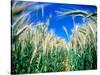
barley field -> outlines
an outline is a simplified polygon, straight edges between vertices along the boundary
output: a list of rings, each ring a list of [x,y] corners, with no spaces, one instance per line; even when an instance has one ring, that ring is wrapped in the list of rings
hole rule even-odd
[[[41,13],[43,13],[39,15],[45,16],[44,15],[43,7],[48,6],[53,4],[44,3],[42,3],[47,5],[42,6],[41,4],[37,4],[37,2],[33,2],[17,1],[12,1],[11,4],[11,18],[12,16],[11,29],[11,72],[13,74],[17,74],[32,73],[36,73],[55,72],[64,72],[71,71],[88,70],[92,70],[97,69],[97,13],[85,11],[85,10],[76,9],[72,9],[68,11],[56,11],[57,15],[57,17],[63,18],[63,16],[68,15],[72,16],[73,24],[74,25],[71,31],[72,34],[71,35],[69,38],[68,42],[66,42],[66,39],[56,35],[56,33],[53,28],[49,30],[50,23],[52,16],[50,15],[48,15],[48,17],[45,22],[37,20],[37,22],[30,22],[30,19],[32,11],[30,11],[30,10],[34,10],[35,16],[35,18],[33,17],[35,20],[38,15],[40,11],[36,10],[39,8],[41,9]],[[76,16],[80,16],[84,19],[84,23],[82,23],[79,25],[78,26],[75,22],[75,17],[78,17]],[[69,36],[68,29],[65,27],[67,26],[62,25],[62,28],[66,36]],[[30,7],[33,7],[29,10],[29,9],[26,9]],[[27,10],[27,12],[24,11]],[[68,9],[70,8],[65,8]]]

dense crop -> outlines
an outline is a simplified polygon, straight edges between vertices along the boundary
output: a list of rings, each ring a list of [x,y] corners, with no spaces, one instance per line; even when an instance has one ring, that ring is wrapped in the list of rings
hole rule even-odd
[[[16,7],[16,5],[13,5],[12,8],[12,26],[11,24],[12,29],[11,34],[12,32],[12,45],[11,43],[12,48],[11,53],[12,51],[11,58],[12,59],[11,62],[12,70],[11,72],[15,74],[26,73],[34,73],[47,72],[51,72],[68,71],[85,70],[96,69],[97,67],[97,30],[96,19],[90,19],[92,18],[96,15],[92,15],[84,14],[87,15],[88,23],[87,21],[86,25],[78,26],[76,24],[73,30],[73,33],[70,39],[69,43],[66,44],[65,39],[57,37],[54,32],[52,28],[52,30],[48,32],[49,18],[48,19],[46,23],[40,22],[34,25],[34,23],[29,24],[27,20],[24,24],[23,26],[23,23],[25,18],[29,18],[26,16],[30,14],[28,13],[24,13],[20,15],[17,18],[16,13],[17,15],[19,14],[25,9],[23,8],[27,8],[27,6],[23,7]],[[80,13],[81,13],[81,9],[80,12],[76,14],[76,12],[67,13],[69,14],[73,14],[75,13],[76,15]],[[67,36],[67,30],[64,26],[63,28],[65,31]]]

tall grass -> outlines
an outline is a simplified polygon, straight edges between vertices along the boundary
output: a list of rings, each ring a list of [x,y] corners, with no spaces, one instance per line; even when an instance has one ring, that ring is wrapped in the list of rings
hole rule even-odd
[[[11,61],[12,69],[11,73],[15,74],[26,73],[34,73],[47,72],[51,72],[68,71],[83,70],[96,69],[97,67],[97,46],[97,29],[96,22],[94,23],[89,17],[88,20],[89,20],[86,25],[78,26],[73,30],[73,33],[70,39],[69,43],[66,44],[65,39],[59,38],[57,35],[56,37],[54,30],[48,31],[47,32],[49,24],[48,21],[51,19],[49,18],[48,17],[47,23],[38,22],[35,26],[32,22],[32,24],[24,25],[23,27],[23,19],[27,17],[28,19],[26,12],[24,15],[22,14],[18,17],[12,14],[12,21],[13,21],[11,26],[12,28],[12,45],[11,43],[12,48],[11,52],[12,52],[11,56],[12,60]],[[67,29],[64,27],[63,27],[65,31],[67,36],[68,36]],[[13,9],[17,9],[18,8],[14,8],[12,5]],[[13,10],[12,11],[13,13]]]

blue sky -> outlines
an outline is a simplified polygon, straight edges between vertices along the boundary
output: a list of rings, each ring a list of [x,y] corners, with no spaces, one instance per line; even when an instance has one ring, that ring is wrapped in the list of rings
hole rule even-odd
[[[36,23],[40,21],[41,22],[46,22],[49,17],[51,16],[50,21],[49,27],[48,28],[48,32],[51,28],[52,29],[54,30],[56,35],[62,38],[65,38],[66,40],[67,43],[70,39],[69,36],[73,35],[72,34],[72,33],[71,29],[72,31],[74,24],[73,26],[73,22],[72,15],[69,15],[59,16],[59,14],[55,11],[66,12],[73,10],[83,10],[88,12],[89,13],[95,13],[97,10],[95,6],[86,5],[82,5],[66,4],[52,3],[36,2],[26,2],[29,3],[33,3],[23,12],[30,12],[31,10],[30,16],[29,14],[30,18],[29,22],[32,23],[30,22]],[[75,24],[80,24],[80,26],[83,22],[83,18],[79,16],[78,15],[75,19]],[[68,38],[63,28],[61,27],[64,26],[65,26],[68,32],[69,37],[68,35]],[[41,6],[42,5],[45,7],[41,8]],[[18,2],[21,3],[25,3],[23,2]]]

